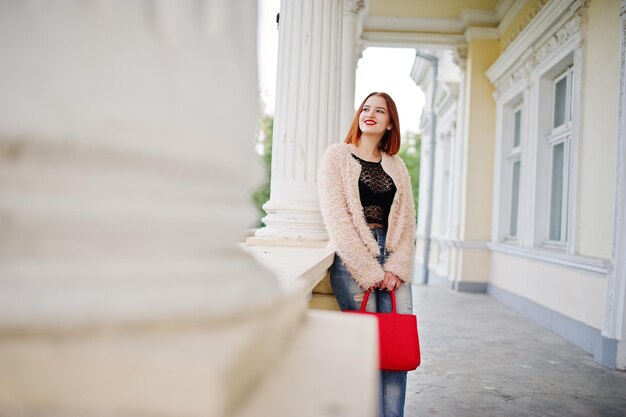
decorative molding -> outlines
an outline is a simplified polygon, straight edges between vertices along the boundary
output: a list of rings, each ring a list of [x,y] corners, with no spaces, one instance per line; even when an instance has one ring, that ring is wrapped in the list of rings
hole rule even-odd
[[[552,1],[547,4],[535,18],[528,25],[525,29],[503,52],[486,72],[486,76],[495,84],[509,73],[515,70],[518,64],[526,58],[529,53],[532,53],[535,43],[544,44],[542,36],[547,33],[554,33],[554,26],[560,27],[575,14],[570,9],[571,2],[567,1]]]
[[[410,75],[414,82],[424,91],[428,90],[427,85],[429,83],[426,79],[428,72],[431,67],[428,61],[416,56],[411,70]]]
[[[365,7],[365,0],[343,0],[343,10],[344,14],[351,14],[356,15],[360,13]]]
[[[468,48],[467,44],[462,44],[456,46],[452,51],[454,63],[460,68],[462,72],[465,72],[466,67],[467,63],[468,52]]]
[[[448,80],[440,80],[438,84],[442,87],[438,90],[442,92],[438,100],[436,107],[437,114],[441,114],[445,112],[448,116],[447,118],[452,120],[456,124],[456,104],[458,103],[460,83],[459,79],[452,79]],[[439,116],[439,123],[442,124],[445,120],[443,116]]]
[[[535,17],[550,0],[541,0],[535,4],[531,10],[525,15],[521,22],[512,32],[510,36],[502,40],[504,50],[519,36]]]
[[[626,301],[626,169],[624,162],[626,156],[626,0],[622,0],[620,9],[621,25],[621,50],[619,96],[616,178],[615,187],[614,230],[612,248],[612,262],[613,268],[608,277],[604,320],[602,334],[607,337],[624,340],[623,327],[623,318]]]
[[[587,13],[591,0],[575,0],[573,4],[569,7],[575,14],[579,14],[584,15]]]
[[[597,273],[605,277],[609,272],[610,267],[608,260],[568,254],[561,252],[557,252],[545,249],[514,246],[506,243],[488,242],[486,246],[492,251],[506,254],[550,263],[554,264],[588,271]]]
[[[495,90],[493,95],[495,100],[497,101],[516,84],[521,83],[530,86],[531,80],[531,75],[537,64],[536,56],[532,52],[532,50],[528,50],[526,57],[521,59],[517,67],[514,71],[510,72],[508,76],[494,82]]]
[[[568,40],[574,36],[579,34],[579,26],[575,19],[571,19],[543,44],[537,49],[534,55],[536,62],[540,62],[550,55],[556,50],[561,48]]]
[[[358,63],[358,62],[362,57],[364,51],[366,47],[363,41],[357,41],[355,44],[355,68]]]
[[[501,67],[497,67],[498,61],[487,70],[486,75],[492,82],[496,88],[494,95],[498,97],[515,84],[524,78],[529,82],[532,73],[538,66],[556,51],[561,49],[574,38],[579,42],[581,38],[580,30],[581,25],[576,18],[572,18],[557,30],[540,45],[534,49],[531,45],[511,62],[507,63],[510,67],[505,70]]]
[[[500,19],[498,26],[498,29],[501,35],[509,28],[515,18],[520,12],[523,8],[526,3],[525,1],[507,0],[502,0],[496,8],[496,12]]]

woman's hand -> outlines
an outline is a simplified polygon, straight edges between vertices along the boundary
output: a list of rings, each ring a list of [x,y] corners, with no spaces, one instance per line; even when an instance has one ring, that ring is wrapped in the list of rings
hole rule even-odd
[[[392,291],[400,287],[403,282],[398,276],[390,272],[385,272],[384,279],[378,284],[377,288],[383,290]]]

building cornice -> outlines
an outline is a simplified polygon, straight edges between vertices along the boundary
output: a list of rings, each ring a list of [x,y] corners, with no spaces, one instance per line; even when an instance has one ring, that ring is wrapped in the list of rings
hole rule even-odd
[[[496,14],[501,22],[506,16],[506,15],[510,13],[513,8],[517,5],[521,4],[522,7],[525,3],[524,1],[506,0],[500,0],[495,10]]]
[[[486,27],[497,27],[499,20],[498,16],[495,11],[466,9],[461,12],[458,18],[432,18],[410,17],[380,16],[366,16],[364,20],[364,31],[388,31],[392,32],[403,31],[414,31],[438,33],[453,33],[457,34],[462,33],[468,28],[473,26]]]
[[[398,17],[376,16],[366,16],[364,20],[364,31],[379,32],[413,32],[418,31],[428,33],[454,33],[458,34],[463,32],[466,26],[460,19],[432,18],[416,18]]]
[[[519,14],[525,5],[527,1],[519,1],[510,0],[508,5],[506,9],[503,8],[499,10],[504,10],[500,21],[498,25],[498,30],[501,35],[509,29],[514,20]]]
[[[550,0],[540,0],[529,10],[522,20],[507,38],[503,39],[504,48],[507,48],[509,44],[515,40],[519,34],[523,32],[526,27],[530,24],[538,13],[540,13],[543,8]],[[560,3],[566,3],[565,1]],[[505,32],[503,30],[501,33]]]
[[[395,32],[369,31],[365,29],[361,36],[361,40],[365,46],[382,46],[415,47],[437,49],[447,48],[465,43],[465,39],[463,34],[448,34],[426,33],[404,32]]]
[[[499,31],[495,28],[481,27],[468,27],[465,31],[464,35],[467,42],[477,39],[499,39],[500,35]]]
[[[500,19],[495,11],[487,10],[482,10],[466,9],[462,10],[459,16],[459,20],[467,27],[474,26],[483,26],[494,27],[498,24]]]
[[[571,7],[576,1],[564,1],[560,2],[550,2],[544,7],[500,56],[485,74],[496,87],[499,94],[515,83],[522,77],[527,77],[541,60],[574,38],[578,38],[580,31],[578,22],[574,19],[575,11]]]

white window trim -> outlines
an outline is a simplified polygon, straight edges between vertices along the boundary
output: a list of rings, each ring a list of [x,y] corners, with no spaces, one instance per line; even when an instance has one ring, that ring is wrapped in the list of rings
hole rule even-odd
[[[570,66],[553,80],[553,91],[555,91],[557,83],[565,78],[569,78],[566,82],[566,103],[564,124],[554,127],[555,107],[554,99],[556,96],[554,93],[552,96],[553,100],[551,108],[552,112],[551,118],[552,122],[552,132],[551,136],[556,136],[565,131],[570,131],[572,127],[572,108],[573,68]]]
[[[608,277],[603,327],[601,333],[604,337],[621,340],[623,344],[626,334],[626,325],[624,321],[626,306],[626,167],[618,162],[616,170],[614,222],[614,229],[612,249],[612,268]],[[626,156],[626,0],[622,0],[620,11],[621,25],[621,46],[618,123],[617,142],[617,161],[623,161]],[[623,366],[626,361],[626,351],[618,349],[617,366]]]
[[[437,192],[434,198],[434,212],[438,215],[433,220],[433,238],[446,239],[452,238],[453,230],[452,224],[453,188],[453,180],[455,165],[455,150],[457,138],[456,115],[457,110],[456,105],[449,107],[443,111],[438,119],[438,123],[437,130],[439,130],[437,148],[443,151],[437,152],[438,158],[436,166],[445,168],[440,170],[435,173],[436,188]],[[443,186],[443,182],[446,168],[448,171],[448,183],[445,190]],[[441,227],[442,222],[447,225],[444,231]],[[446,147],[447,152],[444,152],[444,147]],[[448,157],[448,162],[444,159]]]
[[[553,183],[552,179],[554,158],[550,158],[549,180],[548,197],[546,224],[546,237],[543,243],[544,247],[563,250],[567,249],[568,235],[568,218],[570,209],[568,195],[569,194],[570,182],[569,168],[571,164],[570,157],[570,149],[571,131],[561,131],[561,132],[548,138],[547,141],[553,153],[555,147],[560,144],[564,145],[563,187],[561,198],[563,203],[561,210],[561,224],[562,238],[559,240],[551,240],[549,236],[550,232],[550,217],[552,190]]]
[[[570,188],[575,185],[570,184],[573,179],[570,177],[570,166],[572,163],[570,156],[571,148],[571,141],[573,125],[572,116],[573,103],[572,99],[573,87],[573,65],[571,65],[560,74],[554,78],[552,83],[551,106],[552,111],[550,119],[552,132],[547,135],[546,139],[551,148],[552,156],[550,159],[550,170],[547,211],[550,211],[552,202],[552,189],[553,183],[552,179],[554,158],[553,156],[554,148],[562,142],[564,146],[563,187],[561,198],[562,199],[561,218],[561,239],[557,240],[550,239],[550,213],[548,213],[546,220],[546,237],[542,245],[547,248],[567,250],[568,246],[570,227],[568,227],[572,203],[569,199]],[[564,123],[558,126],[554,127],[555,112],[556,84],[566,78],[566,89]]]
[[[610,269],[608,260],[583,256],[566,254],[561,251],[557,251],[544,248],[534,248],[520,247],[498,242],[486,242],[487,248],[495,252],[503,253],[520,257],[547,262],[564,266],[601,274],[604,279],[608,274]]]
[[[496,87],[496,135],[493,201],[492,245],[499,248],[506,247],[513,254],[603,273],[607,272],[601,261],[592,260],[590,267],[587,258],[575,255],[576,247],[576,205],[578,182],[578,139],[580,131],[581,91],[583,46],[578,17],[574,15],[575,9],[561,2],[550,2],[541,12],[542,18],[533,20],[530,25],[485,73]],[[537,224],[537,204],[547,204],[539,199],[532,191],[538,179],[538,141],[546,139],[547,133],[534,130],[545,115],[539,113],[540,98],[545,99],[544,93],[539,94],[539,82],[559,64],[569,56],[573,56],[568,66],[573,68],[571,88],[571,135],[569,139],[568,173],[570,177],[566,205],[568,209],[566,232],[568,237],[566,246],[558,250],[544,248],[542,236],[548,236],[544,223]],[[519,94],[523,94],[523,106],[522,125],[528,127],[522,135],[525,139],[521,150],[520,201],[518,229],[518,242],[506,241],[504,231],[508,229],[506,210],[502,198],[507,153],[505,139],[504,121],[506,106]]]
[[[522,193],[521,189],[522,181],[522,152],[524,140],[524,122],[525,118],[523,97],[521,103],[510,109],[511,122],[509,128],[509,135],[512,131],[511,140],[511,149],[506,157],[507,161],[507,170],[509,171],[508,180],[508,184],[504,185],[501,192],[508,191],[508,204],[506,216],[506,228],[504,241],[515,244],[519,244],[521,209],[521,201]],[[514,236],[510,234],[511,218],[513,202],[513,167],[516,162],[520,162],[520,168],[518,190],[517,228],[517,234]],[[521,111],[520,140],[518,147],[514,145],[515,137],[515,115]]]
[[[524,146],[527,122],[525,115],[528,110],[527,100],[528,90],[525,80],[521,80],[504,95],[498,98],[496,102],[496,141],[495,154],[496,162],[494,168],[493,208],[492,241],[505,242],[512,245],[520,244],[520,231],[524,227],[523,222],[521,199],[525,182],[524,174],[525,166],[520,166],[520,204],[518,210],[518,235],[514,237],[509,235],[511,203],[512,195],[512,171],[511,167],[514,160],[524,160]],[[520,146],[513,148],[513,140],[511,133],[514,129],[514,117],[515,111],[522,109],[522,119],[520,135]]]
[[[582,88],[581,82],[582,54],[582,49],[580,33],[576,31],[562,46],[536,67],[532,75],[533,81],[532,86],[534,99],[537,104],[533,110],[537,113],[539,102],[539,85],[551,71],[569,55],[572,56],[571,63],[565,66],[571,67],[572,85],[568,89],[571,93],[571,100],[570,113],[571,125],[569,143],[568,171],[567,208],[568,209],[566,234],[567,242],[558,248],[569,254],[575,254],[577,245],[576,231],[578,181],[578,145],[581,125],[580,114],[581,105],[580,96]],[[538,247],[546,246],[550,247],[554,246],[548,240],[548,221],[543,224],[538,224],[542,231],[539,238],[535,234],[530,240]],[[544,201],[535,201],[533,215],[536,216],[538,210],[550,210]],[[554,108],[553,97],[550,97],[550,124],[548,128],[551,132],[554,120],[552,112]],[[533,160],[528,162],[536,166],[536,150],[532,156]],[[532,123],[539,122],[539,115],[538,114]],[[547,134],[545,125],[543,132],[544,138]],[[530,225],[536,223],[534,216]],[[532,182],[536,184],[536,176]],[[562,133],[559,128],[556,132]],[[541,128],[538,133],[542,135]]]
[[[578,185],[578,140],[580,129],[580,96],[582,89],[580,72],[582,63],[582,48],[578,32],[534,70],[532,83],[536,105],[532,110],[539,113],[540,100],[546,100],[545,91],[539,91],[538,85],[545,83],[546,76],[551,79],[550,84],[554,85],[555,78],[560,78],[561,74],[557,76],[547,76],[559,65],[564,66],[562,74],[571,73],[571,87],[567,89],[571,93],[570,120],[569,126],[563,126],[553,129],[554,113],[553,92],[550,93],[549,100],[550,111],[549,126],[538,126],[538,141],[544,139],[559,140],[564,133],[569,133],[569,138],[566,142],[567,151],[565,174],[567,178],[565,195],[566,199],[564,203],[567,211],[565,231],[566,242],[556,242],[548,240],[549,232],[549,195],[551,183],[548,187],[547,196],[535,198],[533,217],[531,224],[535,225],[533,236],[530,240],[535,246],[561,250],[569,254],[574,254],[576,250],[576,200]],[[538,163],[536,149],[531,162],[535,167]],[[569,64],[563,64],[569,55],[573,56]],[[537,224],[537,219],[545,216],[544,220]],[[536,122],[540,122],[540,115],[537,115]],[[534,184],[538,181],[535,173]]]

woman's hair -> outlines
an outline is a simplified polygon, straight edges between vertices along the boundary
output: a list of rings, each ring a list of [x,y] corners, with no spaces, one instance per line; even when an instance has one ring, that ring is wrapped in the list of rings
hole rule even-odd
[[[400,148],[400,132],[399,119],[396,105],[392,98],[387,93],[381,92],[372,92],[365,98],[359,107],[353,119],[352,124],[345,139],[345,143],[358,145],[362,132],[359,126],[359,117],[367,100],[374,95],[384,98],[386,102],[391,125],[392,126],[391,130],[386,130],[379,144],[379,149],[390,155],[394,155],[397,154]]]

